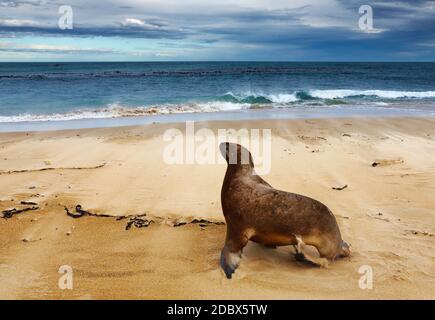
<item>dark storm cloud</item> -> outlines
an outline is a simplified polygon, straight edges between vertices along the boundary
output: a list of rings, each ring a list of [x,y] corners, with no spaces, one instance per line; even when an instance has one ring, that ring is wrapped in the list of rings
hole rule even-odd
[[[0,20],[0,37],[10,35],[12,34],[16,36],[21,35],[25,35],[30,36],[34,35],[43,36],[61,36],[84,37],[93,37],[97,36],[106,37],[146,38],[147,39],[181,39],[186,36],[186,32],[181,30],[172,30],[168,28],[163,28],[163,26],[158,24],[152,24],[156,28],[149,28],[122,24],[116,25],[99,27],[95,26],[85,26],[75,25],[73,29],[62,30],[57,26],[29,26],[23,25],[19,26],[9,25],[2,25]]]
[[[0,0],[0,4],[5,10],[0,11],[0,37],[8,38],[26,36],[53,37],[112,37],[132,39],[162,39],[168,44],[162,47],[211,48],[219,55],[219,50],[226,54],[233,54],[236,59],[274,58],[278,56],[283,59],[287,58],[363,60],[399,60],[405,57],[420,60],[433,60],[435,56],[430,49],[434,48],[435,36],[435,1],[373,1],[341,0],[331,1],[309,0],[279,1],[268,4],[266,2],[242,0],[230,2],[226,0],[205,2],[197,0],[154,2],[142,1],[112,0],[102,3],[91,4],[83,0],[72,0],[75,21],[73,30],[60,30],[57,26],[57,11],[59,3],[51,1],[14,1]],[[371,32],[364,32],[358,28],[359,7],[366,4],[371,5],[373,9],[375,31]],[[174,46],[170,42],[174,40],[182,40]]]

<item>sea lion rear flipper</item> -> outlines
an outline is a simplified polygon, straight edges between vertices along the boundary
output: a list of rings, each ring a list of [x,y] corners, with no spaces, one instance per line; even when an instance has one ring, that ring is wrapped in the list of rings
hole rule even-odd
[[[306,244],[302,239],[300,236],[296,236],[297,243],[298,244],[294,246],[296,251],[295,258],[298,261],[306,261],[319,266],[322,267],[328,267],[330,261],[326,258],[321,256],[316,256],[312,254],[306,250],[304,250],[304,246],[306,246]],[[317,246],[316,249],[318,250]]]

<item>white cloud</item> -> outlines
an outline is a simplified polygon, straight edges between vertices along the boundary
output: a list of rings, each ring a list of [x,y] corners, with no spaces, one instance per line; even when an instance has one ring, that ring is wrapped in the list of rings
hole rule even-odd
[[[100,48],[88,48],[78,47],[67,45],[58,45],[36,44],[19,44],[8,42],[0,42],[0,51],[7,52],[39,52],[48,53],[46,52],[55,53],[113,53],[114,51],[110,49]]]
[[[417,45],[425,47],[435,48],[435,40],[431,41],[429,41],[420,43]]]
[[[37,27],[42,25],[42,24],[36,21],[32,20],[28,20],[12,19],[0,19],[0,26],[15,27]]]
[[[160,28],[162,26],[155,24],[146,22],[146,21],[140,19],[132,18],[126,18],[122,23],[121,21],[121,25],[127,27],[138,27],[149,30],[156,30]]]

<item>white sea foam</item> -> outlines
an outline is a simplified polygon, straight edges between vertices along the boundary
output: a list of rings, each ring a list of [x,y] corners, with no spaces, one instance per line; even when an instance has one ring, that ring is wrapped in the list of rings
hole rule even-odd
[[[236,94],[232,92],[228,92],[224,95],[229,96],[231,96],[237,100],[242,102],[245,101],[245,103],[249,103],[249,100],[252,99],[259,98],[263,98],[268,100],[273,103],[282,104],[284,104],[298,101],[299,100],[296,95],[296,93],[281,93],[271,94],[260,92],[251,91],[247,91],[239,94]]]
[[[293,102],[295,102],[299,100],[296,96],[296,94],[270,94],[272,95],[267,95],[267,96],[272,102],[282,104]]]
[[[379,101],[381,102],[375,102],[374,104],[378,106],[387,106],[390,104],[385,102]]]
[[[90,119],[95,119],[112,118],[113,115],[103,110],[99,111],[95,110],[96,111],[79,111],[66,113],[38,114],[21,114],[10,116],[0,116],[0,123],[11,122],[22,122],[45,121],[63,121],[67,120]]]
[[[312,98],[323,99],[341,99],[351,97],[371,96],[380,98],[389,99],[412,98],[420,99],[429,98],[435,98],[435,91],[408,91],[386,90],[362,90],[340,89],[335,90],[319,90],[299,91],[291,93],[278,93],[272,94],[268,93],[247,91],[240,94],[235,94],[231,92],[225,93],[240,101],[245,101],[249,102],[249,99],[256,98],[263,98],[268,100],[272,103],[281,104],[286,104],[305,100],[304,95]]]
[[[231,111],[235,111],[250,108],[249,104],[225,102],[219,102],[196,103],[176,105],[172,104],[154,106],[132,107],[126,107],[119,104],[112,104],[104,108],[91,110],[87,109],[74,111],[66,113],[38,114],[21,114],[10,116],[0,116],[0,123],[21,122],[50,121],[60,121],[86,119],[99,119],[112,118],[127,117],[171,114],[182,113],[208,112]]]
[[[343,98],[355,96],[376,96],[380,98],[392,99],[407,98],[417,98],[421,99],[426,98],[435,98],[435,91],[403,91],[381,90],[312,90],[308,93],[313,97],[323,99],[330,99]]]

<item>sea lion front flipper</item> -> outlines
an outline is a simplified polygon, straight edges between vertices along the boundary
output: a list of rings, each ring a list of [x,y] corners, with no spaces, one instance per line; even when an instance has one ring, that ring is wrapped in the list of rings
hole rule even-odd
[[[242,253],[241,250],[237,252],[231,253],[225,246],[224,248],[221,252],[220,264],[227,278],[230,279],[232,278],[232,275],[240,264],[241,256]]]
[[[239,235],[227,229],[227,236],[226,240],[225,245],[221,252],[220,264],[225,273],[226,277],[231,280],[233,274],[237,268],[239,266],[242,254],[242,250],[246,245],[249,239],[243,234]]]

